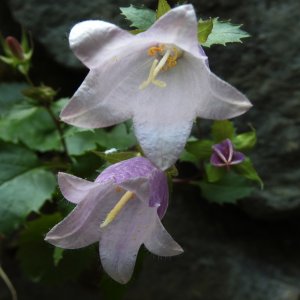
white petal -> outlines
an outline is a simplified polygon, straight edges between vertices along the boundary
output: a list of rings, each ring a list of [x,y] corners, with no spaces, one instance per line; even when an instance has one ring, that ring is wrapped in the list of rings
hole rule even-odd
[[[138,35],[140,37],[151,39],[157,42],[163,43],[174,44],[197,57],[201,57],[201,53],[199,52],[199,48],[197,34],[197,20],[195,12],[192,5],[182,5],[171,10],[159,19],[145,32]]]
[[[123,284],[128,282],[132,275],[138,251],[149,231],[154,223],[157,213],[155,208],[150,208],[144,203],[138,199],[133,199],[125,205],[125,206],[113,222],[106,227],[101,236],[100,245],[100,255],[102,264],[105,271],[115,280]]]
[[[183,249],[178,245],[166,230],[161,223],[160,219],[157,216],[156,221],[156,222],[151,233],[147,236],[147,238],[144,242],[145,245],[148,250],[154,254],[161,256],[171,256],[178,255],[182,253],[183,253]]]
[[[95,68],[101,64],[105,60],[115,55],[115,52],[120,52],[122,47],[126,47],[134,38],[134,36],[124,30],[121,29],[115,25],[103,21],[89,20],[76,24],[72,29],[69,36],[69,40],[70,46],[78,58],[89,68]]]

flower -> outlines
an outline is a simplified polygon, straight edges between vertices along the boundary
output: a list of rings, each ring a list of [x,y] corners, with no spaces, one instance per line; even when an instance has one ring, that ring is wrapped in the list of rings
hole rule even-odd
[[[249,100],[233,87],[219,78],[210,71],[207,61],[207,57],[197,41],[197,19],[192,5],[182,5],[171,10],[159,19],[146,31],[136,35],[131,34],[110,23],[99,21],[85,21],[74,26],[69,37],[70,45],[75,54],[90,70],[88,75],[61,114],[61,118],[64,122],[77,126],[87,128],[96,128],[110,126],[132,118],[136,135],[146,156],[157,166],[163,170],[168,168],[175,162],[182,150],[190,133],[193,122],[197,116],[210,119],[227,119],[243,114],[251,107]]]
[[[233,145],[230,139],[226,139],[220,143],[215,145],[212,147],[213,151],[213,153],[210,159],[211,164],[217,167],[225,167],[229,168],[231,165],[235,165],[240,163],[244,161],[245,157],[243,153],[235,151],[234,152]]]
[[[140,247],[143,243],[149,251],[159,256],[170,256],[177,255],[183,252],[182,248],[177,244],[167,232],[160,221],[166,211],[168,203],[168,189],[166,175],[154,166],[147,158],[137,157],[118,163],[107,168],[92,182],[64,173],[59,173],[58,180],[61,191],[65,198],[76,205],[73,211],[62,221],[51,229],[44,240],[58,247],[71,249],[84,247],[100,240],[100,257],[104,270],[115,280],[121,283],[128,282],[132,274],[137,254]]]

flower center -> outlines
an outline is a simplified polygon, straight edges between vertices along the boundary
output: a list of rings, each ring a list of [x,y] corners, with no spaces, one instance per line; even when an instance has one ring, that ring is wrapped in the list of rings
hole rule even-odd
[[[183,52],[179,49],[173,45],[160,44],[157,46],[153,46],[148,49],[148,55],[155,57],[149,73],[148,79],[143,82],[139,87],[141,90],[145,88],[152,83],[157,86],[162,88],[168,85],[163,81],[156,79],[156,78],[161,71],[167,71],[177,65],[177,60],[182,57]]]
[[[127,191],[121,198],[113,208],[107,215],[104,221],[101,223],[100,228],[106,227],[108,225],[115,219],[120,212],[121,210],[126,204],[129,200],[134,199],[134,195],[135,196],[133,192]],[[117,193],[119,191],[118,187],[117,189]]]

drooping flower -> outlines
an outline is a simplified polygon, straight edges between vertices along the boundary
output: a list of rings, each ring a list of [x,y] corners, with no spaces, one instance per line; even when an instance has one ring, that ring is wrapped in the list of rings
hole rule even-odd
[[[228,168],[232,165],[235,165],[240,163],[244,161],[245,157],[243,153],[234,150],[233,145],[230,139],[226,139],[220,143],[213,146],[212,149],[213,149],[213,153],[210,159],[211,164],[217,167],[224,167]]]
[[[162,225],[161,220],[166,211],[168,203],[168,189],[166,175],[154,166],[147,158],[137,157],[118,163],[107,168],[92,182],[64,173],[59,173],[58,180],[61,191],[65,198],[76,205],[73,211],[47,234],[46,239],[49,243],[62,248],[72,249],[84,247],[93,243],[100,241],[99,251],[103,268],[113,279],[121,283],[127,283],[132,274],[138,251],[142,244],[152,253],[162,256],[170,256],[177,255],[183,252],[182,248],[175,242]]]
[[[132,118],[136,135],[146,155],[154,164],[162,169],[166,169],[175,162],[183,148],[190,133],[193,122],[196,117],[211,119],[227,119],[243,114],[251,107],[249,100],[233,87],[216,76],[209,69],[206,56],[197,39],[197,19],[192,5],[183,5],[171,10],[159,19],[146,31],[137,35],[133,35],[112,24],[101,21],[86,21],[75,25],[71,31],[69,39],[71,48],[79,59],[91,70],[69,103],[61,113],[61,119],[65,122],[79,127],[92,128],[106,127]]]

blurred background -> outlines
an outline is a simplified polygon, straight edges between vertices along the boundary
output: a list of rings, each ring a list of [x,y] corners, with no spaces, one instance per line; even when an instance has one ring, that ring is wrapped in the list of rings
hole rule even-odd
[[[1,244],[1,263],[14,285],[21,300],[45,299],[123,299],[130,300],[147,299],[252,300],[300,300],[300,48],[300,2],[296,0],[201,0],[192,1],[199,17],[216,17],[241,25],[252,36],[240,44],[230,44],[226,47],[217,45],[205,50],[208,56],[211,69],[218,75],[245,93],[255,106],[248,113],[234,121],[240,130],[246,130],[249,122],[257,129],[258,144],[252,155],[254,163],[265,184],[265,190],[255,190],[251,196],[242,200],[236,205],[220,205],[210,203],[201,198],[201,193],[197,188],[181,184],[175,185],[169,210],[164,220],[165,226],[185,251],[182,256],[170,258],[159,258],[142,250],[133,279],[127,286],[120,286],[102,274],[96,246],[84,251],[93,253],[80,256],[82,250],[73,251],[60,268],[49,267],[46,253],[30,253],[30,248],[23,250],[29,252],[31,258],[24,263],[15,241],[19,239],[18,232],[5,245]],[[68,48],[68,34],[72,26],[79,21],[90,19],[106,20],[128,28],[128,23],[120,16],[119,7],[131,4],[143,4],[151,9],[156,9],[157,1],[133,1],[79,0],[75,1],[31,0],[0,0],[0,33],[20,37],[20,26],[31,32],[34,43],[33,67],[31,72],[32,80],[51,86],[58,91],[60,97],[70,97],[88,73]],[[0,62],[0,83],[5,84],[22,81],[20,76]],[[181,177],[189,177],[194,171],[193,166],[183,162],[177,164]],[[0,300],[10,299],[10,294],[0,279]],[[29,239],[41,228],[38,223],[30,227],[32,231],[27,238],[22,236],[27,243],[38,243]],[[36,269],[44,263],[46,276],[34,276]],[[51,245],[46,245],[46,252],[51,250]],[[52,226],[46,225],[44,233]],[[175,1],[168,1],[174,6]]]

